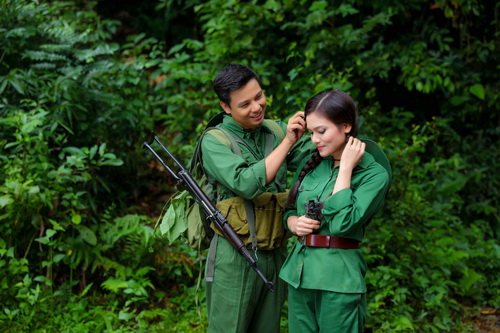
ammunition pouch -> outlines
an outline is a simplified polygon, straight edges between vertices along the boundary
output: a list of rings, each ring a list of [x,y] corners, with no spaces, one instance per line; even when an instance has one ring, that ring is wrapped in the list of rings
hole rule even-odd
[[[283,210],[288,194],[287,192],[275,193],[266,192],[249,201],[253,204],[255,228],[252,228],[251,213],[247,215],[247,209],[245,205],[245,199],[239,197],[235,197],[217,202],[216,207],[227,220],[247,248],[252,249],[252,229],[255,229],[256,244],[259,250],[272,250],[283,246],[291,234],[286,231],[283,226]],[[212,223],[211,227],[217,233],[222,236]]]

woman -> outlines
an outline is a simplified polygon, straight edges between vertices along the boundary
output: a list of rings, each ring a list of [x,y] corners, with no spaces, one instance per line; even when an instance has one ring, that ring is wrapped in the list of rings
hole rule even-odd
[[[287,202],[287,208],[284,215],[285,227],[299,238],[281,269],[280,277],[289,284],[289,332],[362,332],[366,314],[366,285],[364,279],[367,267],[358,244],[363,240],[366,225],[383,204],[390,182],[388,171],[375,161],[374,157],[365,151],[365,143],[356,138],[358,131],[358,121],[355,103],[349,95],[339,90],[322,91],[310,99],[305,107],[305,118],[312,142],[317,146],[317,151],[300,166]],[[321,208],[317,216],[307,214],[307,207],[317,207]]]

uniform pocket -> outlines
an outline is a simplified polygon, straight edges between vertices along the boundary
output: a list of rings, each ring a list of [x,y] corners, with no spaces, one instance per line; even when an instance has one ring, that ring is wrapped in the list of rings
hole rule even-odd
[[[299,192],[306,192],[315,191],[318,187],[320,184],[320,182],[318,181],[316,182],[308,182],[304,184],[301,184],[300,188],[299,186]]]
[[[249,237],[249,233],[248,222],[246,217],[246,213],[244,203],[244,199],[240,197],[235,197],[221,201],[216,204],[216,207],[227,220],[236,233],[241,236],[245,237]],[[223,235],[213,226],[212,227],[219,235]]]

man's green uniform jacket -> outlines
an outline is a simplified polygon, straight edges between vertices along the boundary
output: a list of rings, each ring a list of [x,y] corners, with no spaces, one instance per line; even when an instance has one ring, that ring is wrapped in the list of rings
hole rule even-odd
[[[274,182],[266,183],[265,155],[266,137],[265,133],[271,131],[261,124],[256,130],[245,129],[235,122],[231,116],[224,116],[223,123],[217,126],[243,139],[257,156],[253,155],[245,146],[240,145],[243,158],[233,153],[229,147],[219,141],[214,137],[206,134],[202,143],[202,155],[204,168],[209,175],[223,185],[227,189],[222,191],[221,200],[233,197],[235,194],[246,199],[251,199],[265,192],[277,193],[281,191]],[[285,163],[281,167],[275,179],[286,189],[286,180],[287,170],[295,171],[304,158],[312,152],[315,148],[308,137],[304,137],[296,143],[289,153]],[[286,135],[286,124],[280,121],[275,121],[282,127],[284,135]],[[275,138],[274,149],[281,143]]]

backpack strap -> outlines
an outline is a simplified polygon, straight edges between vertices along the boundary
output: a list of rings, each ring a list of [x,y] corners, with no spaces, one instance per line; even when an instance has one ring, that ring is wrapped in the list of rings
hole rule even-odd
[[[263,123],[271,132],[275,134],[277,138],[281,141],[285,138],[285,134],[283,130],[280,125],[277,124],[276,121],[269,119],[264,119]]]

